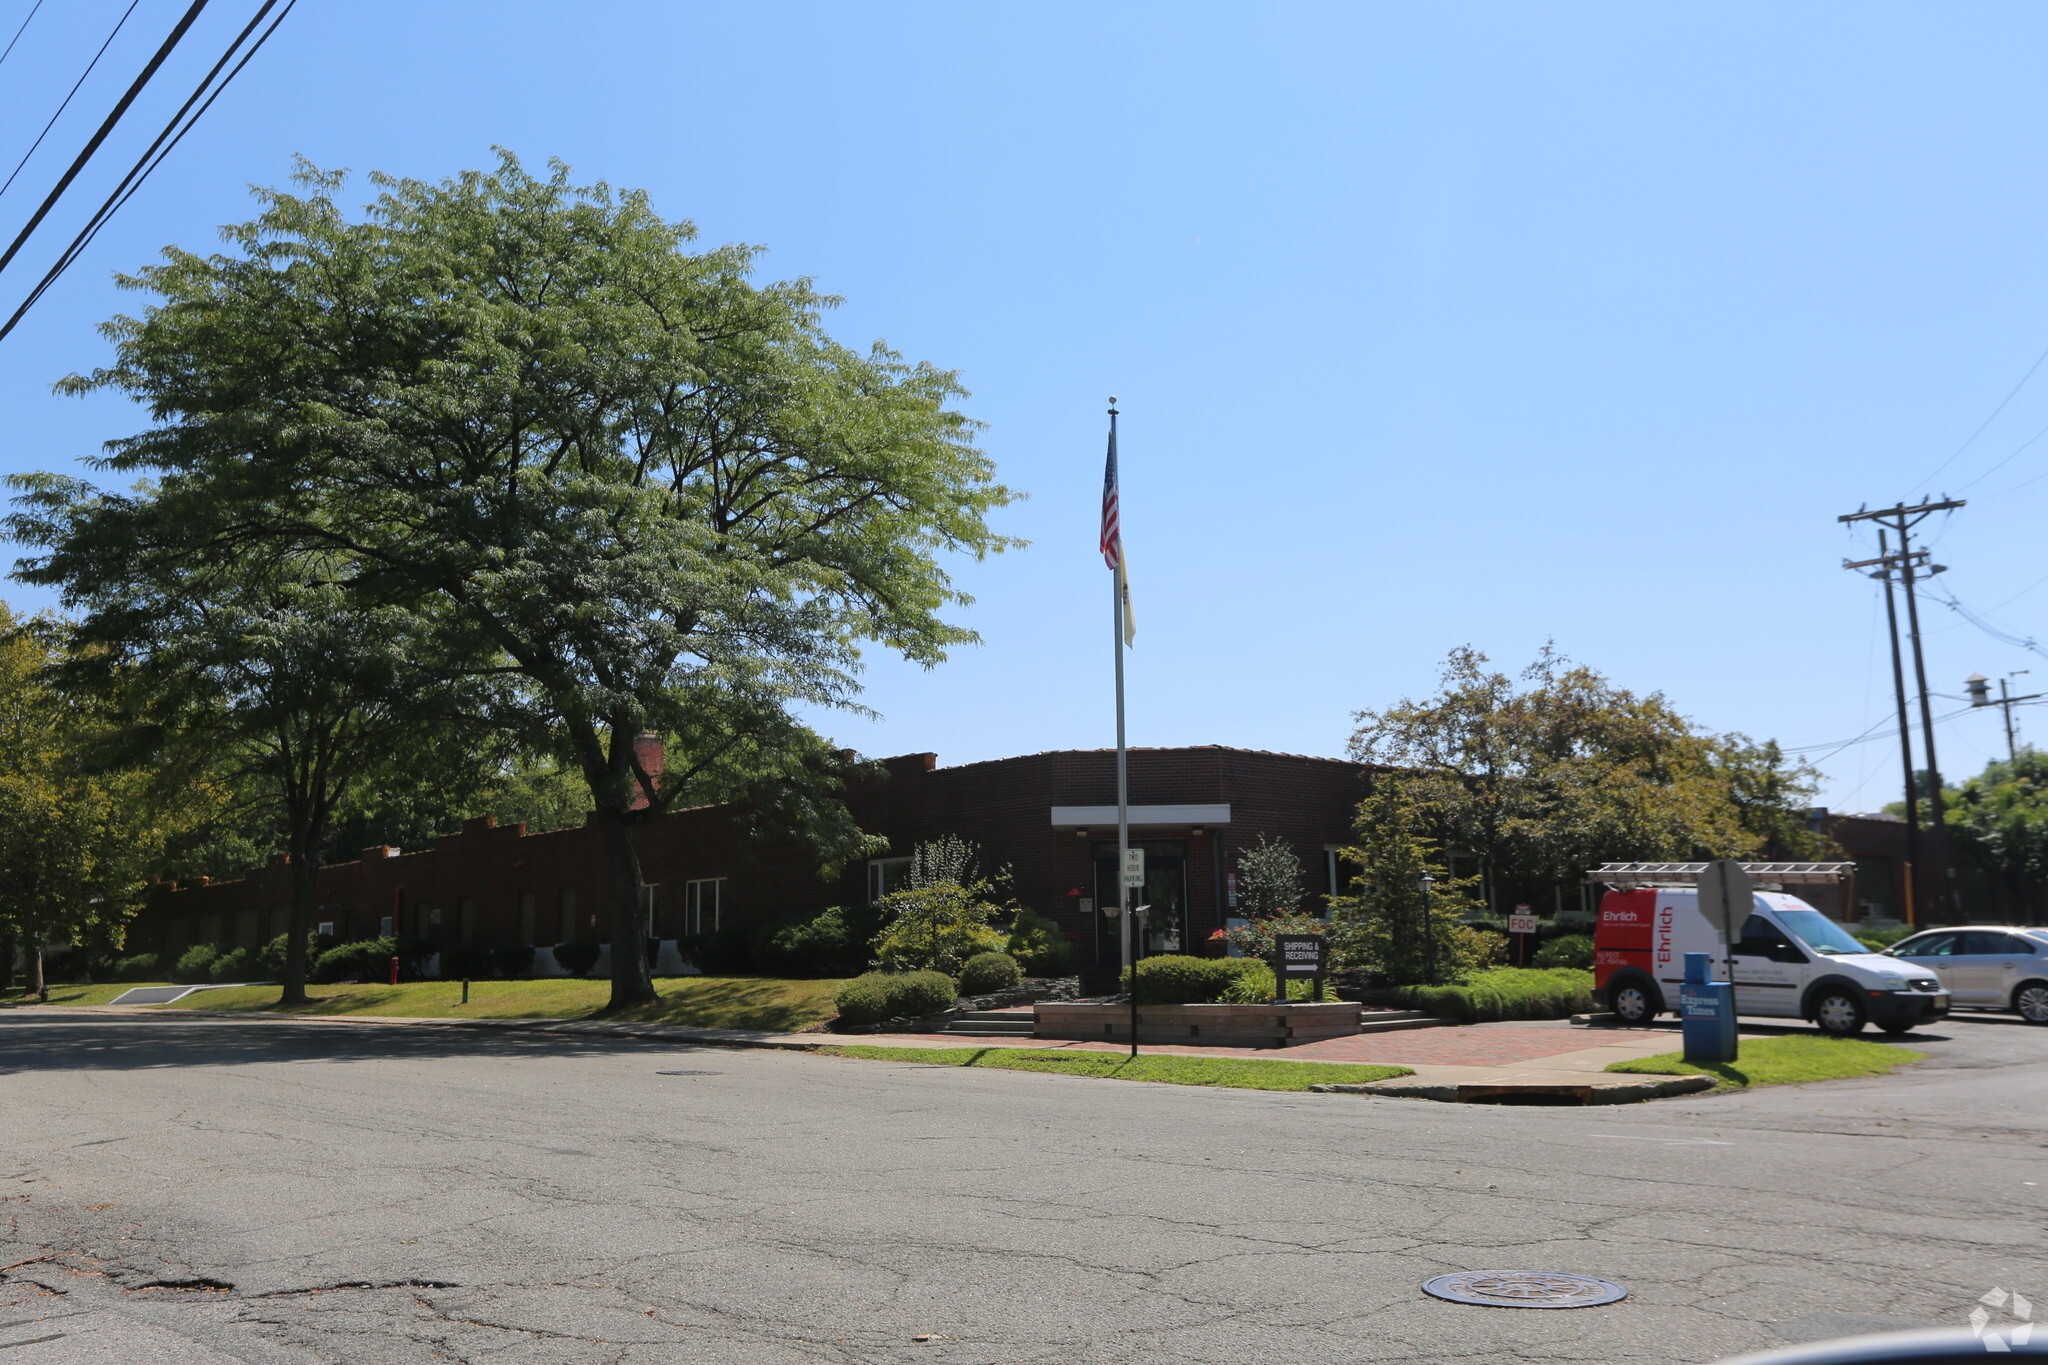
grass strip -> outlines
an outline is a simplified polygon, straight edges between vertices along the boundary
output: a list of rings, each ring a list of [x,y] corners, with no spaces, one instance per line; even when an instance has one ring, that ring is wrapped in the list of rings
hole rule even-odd
[[[107,1004],[124,992],[139,986],[169,984],[150,982],[121,982],[94,984],[52,984],[49,989],[49,1003],[53,1005],[100,1005]],[[22,988],[0,992],[0,1002],[19,1004],[37,1004],[35,992]]]
[[[369,1015],[416,1018],[588,1018],[602,1009],[610,997],[609,981],[561,978],[551,979],[471,982],[469,1004],[462,1005],[459,981],[428,981],[388,984],[308,985],[311,1002],[290,1012],[326,1016]],[[655,1004],[604,1015],[605,1019],[777,1032],[795,1032],[834,1016],[836,980],[727,977],[658,978],[655,983],[660,999]],[[276,1010],[280,990],[275,985],[206,990],[162,1008],[241,1012]]]
[[[1410,1068],[1395,1066],[1142,1054],[1134,1060],[1124,1053],[1010,1048],[902,1048],[859,1045],[835,1045],[815,1049],[821,1055],[943,1066],[1009,1069],[1171,1084],[1302,1092],[1317,1084],[1360,1084],[1414,1074]]]
[[[1717,1090],[1881,1075],[1926,1058],[1926,1053],[1895,1045],[1820,1035],[1804,1035],[1740,1041],[1736,1063],[1699,1065],[1686,1063],[1680,1051],[1612,1063],[1604,1070],[1618,1073],[1709,1075],[1718,1078]]]

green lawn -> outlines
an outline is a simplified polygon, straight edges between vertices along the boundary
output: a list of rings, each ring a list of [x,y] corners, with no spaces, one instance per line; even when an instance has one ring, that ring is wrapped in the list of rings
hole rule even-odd
[[[169,983],[142,982],[125,982],[87,985],[50,985],[49,1003],[75,1005],[104,1005],[126,991],[142,985],[161,985]],[[0,1001],[16,1003],[32,1003],[35,999],[34,993],[23,990],[10,990],[0,993]]]
[[[1891,1044],[1814,1035],[1797,1035],[1740,1041],[1736,1063],[1702,1066],[1687,1064],[1678,1052],[1613,1063],[1604,1068],[1610,1072],[1649,1074],[1706,1074],[1719,1078],[1719,1089],[1881,1075],[1907,1064],[1924,1060],[1927,1054]]]
[[[609,999],[609,981],[560,979],[472,982],[469,1005],[462,1005],[459,981],[308,986],[313,1003],[295,1012],[323,1015],[374,1015],[427,1018],[583,1018],[598,1012]],[[756,978],[687,977],[656,979],[659,1004],[605,1016],[610,1019],[770,1031],[798,1031],[835,1015],[834,994],[839,981]],[[276,986],[210,990],[165,1008],[249,1011],[275,1010],[280,993]]]
[[[1126,1053],[1008,1048],[901,1048],[837,1044],[817,1049],[823,1055],[935,1065],[1023,1070],[1172,1084],[1305,1092],[1313,1084],[1360,1084],[1414,1074],[1409,1067],[1144,1054],[1133,1060]]]

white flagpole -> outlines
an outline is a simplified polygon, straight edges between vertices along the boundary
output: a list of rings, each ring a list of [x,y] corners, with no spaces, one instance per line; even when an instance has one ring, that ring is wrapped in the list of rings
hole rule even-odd
[[[1117,819],[1118,823],[1118,854],[1115,879],[1119,908],[1123,965],[1131,973],[1131,1048],[1134,1056],[1138,1047],[1135,966],[1137,940],[1129,890],[1124,884],[1129,844],[1127,762],[1124,687],[1124,603],[1121,537],[1118,533],[1118,566],[1112,573],[1115,670]],[[1110,400],[1110,449],[1115,452],[1117,410],[1114,395]],[[1120,504],[1120,468],[1118,494]]]

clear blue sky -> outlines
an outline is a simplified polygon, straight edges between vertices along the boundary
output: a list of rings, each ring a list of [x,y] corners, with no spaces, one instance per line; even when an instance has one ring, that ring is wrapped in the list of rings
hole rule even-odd
[[[2048,422],[2048,366],[1936,477],[2048,345],[2046,8],[2036,4],[1393,4],[413,3],[307,0],[154,180],[0,350],[0,469],[63,468],[142,420],[121,403],[54,398],[49,382],[106,355],[93,325],[127,304],[108,279],[170,243],[210,249],[216,225],[248,216],[247,184],[282,181],[292,158],[434,178],[487,162],[492,143],[651,194],[660,211],[697,221],[706,240],[763,243],[772,276],[807,275],[846,298],[833,330],[961,370],[1004,477],[1032,496],[1001,519],[1032,548],[961,572],[984,643],[932,674],[876,659],[867,698],[886,718],[824,722],[843,741],[875,755],[931,748],[947,763],[1111,742],[1109,581],[1094,548],[1106,395],[1123,398],[1124,518],[1141,633],[1129,661],[1132,741],[1342,753],[1352,711],[1429,690],[1444,652],[1467,641],[1512,667],[1546,641],[1710,725],[1803,746],[1855,736],[1889,713],[1875,584],[1838,567],[1870,544],[1835,525],[1841,511],[1947,489],[1971,504],[1936,528],[1943,587],[2017,637],[2043,631],[2048,440],[2013,453]],[[0,175],[16,160],[126,1],[60,0],[38,13],[0,73]],[[8,311],[256,1],[219,0],[47,229],[0,281]],[[142,0],[127,30],[0,207],[9,237],[184,5]],[[1929,604],[1930,685],[1953,695],[1973,670],[2048,689],[2048,662]],[[1898,795],[1896,746],[1879,741],[1827,758],[1829,804],[1866,810]],[[1943,769],[1970,773],[2004,745],[1995,712],[1941,727]],[[31,0],[0,0],[1,41]],[[2048,740],[2048,710],[2021,719]]]

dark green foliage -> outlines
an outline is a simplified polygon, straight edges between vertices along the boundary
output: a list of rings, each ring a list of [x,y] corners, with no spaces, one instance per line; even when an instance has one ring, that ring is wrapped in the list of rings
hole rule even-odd
[[[763,972],[795,978],[824,978],[854,975],[864,970],[868,963],[869,943],[879,929],[879,915],[871,906],[832,907],[810,918],[781,925],[768,932],[756,946],[755,966]]]
[[[1243,973],[1260,968],[1263,964],[1256,958],[1207,958],[1168,954],[1139,959],[1137,975],[1138,979],[1137,1000],[1139,1004],[1213,1003],[1222,1000]],[[1121,988],[1127,992],[1131,989],[1129,968],[1124,970],[1120,982]]]
[[[257,952],[250,949],[237,947],[214,958],[209,968],[209,976],[213,982],[242,982],[258,979],[261,975],[261,968]]]
[[[1023,975],[1021,968],[1016,959],[1004,952],[988,952],[975,955],[962,964],[959,979],[959,988],[962,995],[984,995],[1011,988],[1019,984]]]
[[[1403,1006],[1466,1022],[1484,1022],[1519,1019],[1555,1019],[1596,1010],[1592,972],[1573,969],[1522,969],[1503,967],[1476,972],[1462,985],[1405,987],[1397,993],[1398,1002]]]
[[[215,959],[220,955],[220,946],[212,944],[198,944],[190,947],[180,956],[172,972],[172,980],[181,984],[199,984],[209,981],[211,969]]]
[[[1899,925],[1888,928],[1867,928],[1852,931],[1852,936],[1869,948],[1879,950],[1890,947],[1910,935],[1920,931],[1917,927],[1910,925]]]
[[[1007,944],[1007,952],[1015,958],[1027,976],[1050,976],[1062,974],[1069,966],[1072,946],[1052,919],[1028,908],[1019,908],[1016,913]]]
[[[1572,968],[1590,970],[1594,964],[1594,941],[1588,935],[1566,935],[1551,939],[1538,948],[1531,960],[1531,965],[1538,969],[1559,968]]]
[[[722,976],[743,975],[754,971],[754,941],[752,933],[738,926],[729,926],[709,933],[682,937],[677,944],[679,955],[705,975]]]
[[[1454,983],[1498,949],[1462,922],[1477,906],[1471,895],[1479,879],[1449,877],[1433,833],[1438,813],[1430,804],[1414,798],[1407,779],[1385,773],[1358,808],[1353,827],[1358,844],[1342,853],[1360,867],[1355,894],[1331,897],[1331,953],[1341,965],[1364,967],[1390,985]]]
[[[601,952],[600,946],[593,941],[582,940],[555,945],[554,955],[558,963],[573,977],[586,977],[594,966]]]
[[[930,971],[903,972],[870,972],[843,983],[835,996],[841,1019],[850,1024],[871,1024],[898,1017],[912,1018],[935,1013],[950,1008],[958,996],[952,980],[941,973]]]
[[[120,958],[114,963],[113,978],[120,981],[154,981],[162,979],[163,967],[161,955],[151,953],[141,953]]]
[[[285,972],[289,943],[289,934],[279,934],[257,951],[258,967],[267,979],[282,979]],[[313,963],[322,949],[318,935],[308,934],[306,962]]]
[[[506,979],[516,979],[530,976],[533,971],[535,951],[531,946],[503,946],[488,949],[493,975]]]
[[[1254,845],[1238,854],[1237,870],[1241,909],[1245,917],[1253,920],[1292,914],[1301,909],[1306,896],[1304,874],[1298,855],[1286,841],[1261,833]]]
[[[455,945],[440,950],[439,975],[443,980],[470,980],[494,976],[492,949],[477,945]]]
[[[315,962],[311,974],[314,982],[329,983],[347,980],[378,982],[389,980],[389,960],[398,953],[397,941],[390,936],[336,945],[320,955]]]

